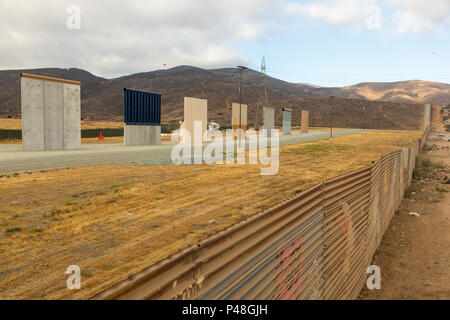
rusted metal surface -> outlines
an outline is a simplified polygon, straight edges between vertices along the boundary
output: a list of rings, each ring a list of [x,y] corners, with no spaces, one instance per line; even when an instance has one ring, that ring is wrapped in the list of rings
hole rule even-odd
[[[305,298],[320,299],[322,290],[320,278],[322,263],[323,238],[322,233],[321,184],[262,213],[253,216],[248,219],[220,232],[201,242],[197,246],[163,260],[157,264],[137,274],[133,278],[123,281],[93,297],[95,299],[269,299]]]
[[[324,182],[323,196],[324,200],[324,255],[325,263],[323,276],[325,281],[324,292],[324,299],[348,299],[353,298],[354,287],[359,284],[359,280],[364,273],[366,265],[365,256],[367,245],[368,210],[370,201],[371,168],[369,167]]]
[[[427,131],[422,139],[411,148],[392,152],[382,156],[370,166],[326,181],[298,195],[232,226],[204,240],[199,243],[167,258],[98,294],[92,299],[281,299],[356,299],[367,278],[366,270],[396,210],[402,201],[405,190],[411,181],[416,155],[420,153]]]

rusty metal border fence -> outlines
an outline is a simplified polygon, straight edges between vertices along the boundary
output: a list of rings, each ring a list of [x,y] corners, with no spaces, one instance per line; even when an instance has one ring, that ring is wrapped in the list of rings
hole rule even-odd
[[[428,134],[428,128],[414,146],[383,155],[370,166],[325,181],[267,210],[252,216],[200,242],[162,260],[96,295],[92,299],[221,299],[225,300],[252,299],[270,299],[274,300],[301,299],[353,299],[357,298],[366,281],[366,271],[396,210],[400,205],[405,190],[410,183],[416,159]]]

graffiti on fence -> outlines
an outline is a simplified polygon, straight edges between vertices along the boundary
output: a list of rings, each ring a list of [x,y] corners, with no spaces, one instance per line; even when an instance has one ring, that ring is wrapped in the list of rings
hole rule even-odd
[[[285,299],[289,300],[291,296],[295,294],[301,287],[301,281],[304,271],[304,256],[303,252],[304,248],[304,242],[302,237],[300,236],[280,252],[276,257],[277,264],[273,271],[281,269],[274,279],[281,281],[278,286],[279,298],[280,300]],[[286,297],[286,296],[290,291],[290,295]],[[295,287],[293,291],[291,289]]]

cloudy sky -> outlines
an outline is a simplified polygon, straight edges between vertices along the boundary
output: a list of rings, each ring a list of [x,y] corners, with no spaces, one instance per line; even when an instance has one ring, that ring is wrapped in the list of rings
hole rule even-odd
[[[287,81],[312,83],[324,86],[343,86],[365,81],[390,81],[420,79],[450,83],[450,0],[226,0],[126,0],[0,0],[0,70],[47,67],[75,67],[85,69],[97,75],[109,78],[132,73],[173,67],[179,65],[193,65],[206,68],[229,67],[244,64],[253,69],[259,69],[262,56],[266,57],[268,74]]]

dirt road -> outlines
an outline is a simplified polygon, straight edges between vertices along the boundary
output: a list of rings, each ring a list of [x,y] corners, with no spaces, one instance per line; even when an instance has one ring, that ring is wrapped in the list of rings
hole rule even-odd
[[[360,299],[450,299],[450,191],[450,186],[448,182],[450,178],[450,143],[439,137],[436,133],[432,133],[428,141],[433,148],[421,158],[431,160],[419,164],[411,186],[407,191],[403,202],[393,219],[372,262],[381,268],[382,284],[381,290],[369,290],[365,288],[360,295]],[[420,216],[409,215],[411,212],[417,212]],[[440,130],[439,126],[435,124],[434,128]]]

